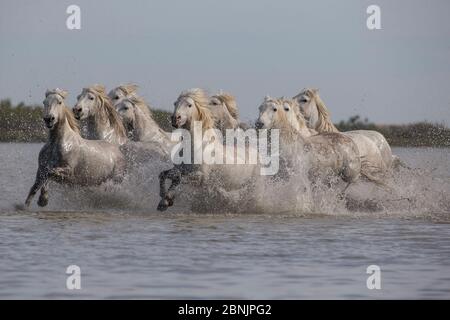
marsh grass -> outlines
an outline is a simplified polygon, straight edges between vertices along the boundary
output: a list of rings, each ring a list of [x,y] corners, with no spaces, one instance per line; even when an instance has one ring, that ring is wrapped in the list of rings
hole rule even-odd
[[[394,125],[382,125],[373,123],[356,115],[347,120],[337,123],[336,127],[341,131],[358,130],[362,129],[367,130],[376,130],[383,134],[392,146],[417,147],[450,147],[450,129],[443,124],[439,124],[427,122],[420,122],[408,124]],[[47,133],[42,118],[42,107],[38,105],[26,105],[22,102],[14,106],[9,99],[0,100],[0,142],[42,142],[47,140]],[[152,110],[153,117],[158,124],[166,131],[172,131],[170,117],[171,113],[163,110]]]

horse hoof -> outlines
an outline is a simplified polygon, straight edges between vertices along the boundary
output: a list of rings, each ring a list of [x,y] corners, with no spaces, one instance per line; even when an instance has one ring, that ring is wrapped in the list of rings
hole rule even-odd
[[[168,201],[166,200],[161,200],[159,204],[158,205],[157,210],[160,211],[164,211],[168,209],[169,205],[168,206]]]
[[[172,206],[173,206],[174,202],[173,198],[168,198],[170,199],[166,199],[167,203],[169,207]]]
[[[47,206],[48,202],[48,198],[44,197],[39,197],[37,204],[41,207],[43,207]]]

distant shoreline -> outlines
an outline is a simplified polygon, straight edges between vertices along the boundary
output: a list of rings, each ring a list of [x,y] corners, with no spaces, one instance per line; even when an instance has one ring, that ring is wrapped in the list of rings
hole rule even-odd
[[[371,123],[367,119],[363,120],[358,116],[354,116],[346,121],[341,121],[335,124],[340,131],[361,130],[374,130],[379,132],[384,135],[391,146],[396,147],[434,147],[445,148],[450,147],[450,128],[442,124],[422,122],[400,125],[384,125]],[[13,106],[9,99],[0,100],[0,142],[45,142],[47,139],[47,132],[42,120],[42,107],[37,105],[28,106],[22,103]],[[151,110],[155,120],[164,130],[171,131],[170,112],[159,110]]]

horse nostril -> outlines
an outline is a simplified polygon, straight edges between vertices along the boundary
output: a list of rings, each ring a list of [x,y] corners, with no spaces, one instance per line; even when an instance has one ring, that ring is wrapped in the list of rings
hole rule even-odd
[[[179,115],[175,118],[178,120],[182,119],[181,118],[181,116]]]
[[[54,117],[46,116],[47,117],[43,117],[43,119],[46,124],[50,124],[54,119]]]

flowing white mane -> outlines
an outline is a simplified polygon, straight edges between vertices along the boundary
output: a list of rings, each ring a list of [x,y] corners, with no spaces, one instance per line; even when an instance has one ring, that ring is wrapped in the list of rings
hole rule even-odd
[[[318,123],[314,129],[319,132],[340,132],[334,125],[331,120],[331,117],[329,111],[320,97],[317,89],[313,89],[307,88],[302,91],[299,95],[304,95],[308,96],[311,100],[314,99],[317,108],[318,116]]]
[[[239,120],[239,116],[238,109],[235,97],[230,94],[226,93],[220,93],[215,95],[214,95],[210,98],[215,98],[225,105],[229,113],[235,120]]]
[[[127,138],[126,131],[121,120],[119,116],[106,93],[104,86],[100,85],[94,85],[83,89],[84,92],[89,92],[96,96],[98,100],[96,111],[96,115],[100,121],[104,122],[109,121],[110,125],[120,137]]]
[[[198,88],[195,88],[184,91],[179,95],[178,100],[186,98],[191,98],[194,102],[195,106],[197,110],[198,118],[192,121],[202,121],[202,126],[204,130],[209,129],[214,127],[215,120],[214,119],[210,109],[209,108],[209,97],[203,89]]]

